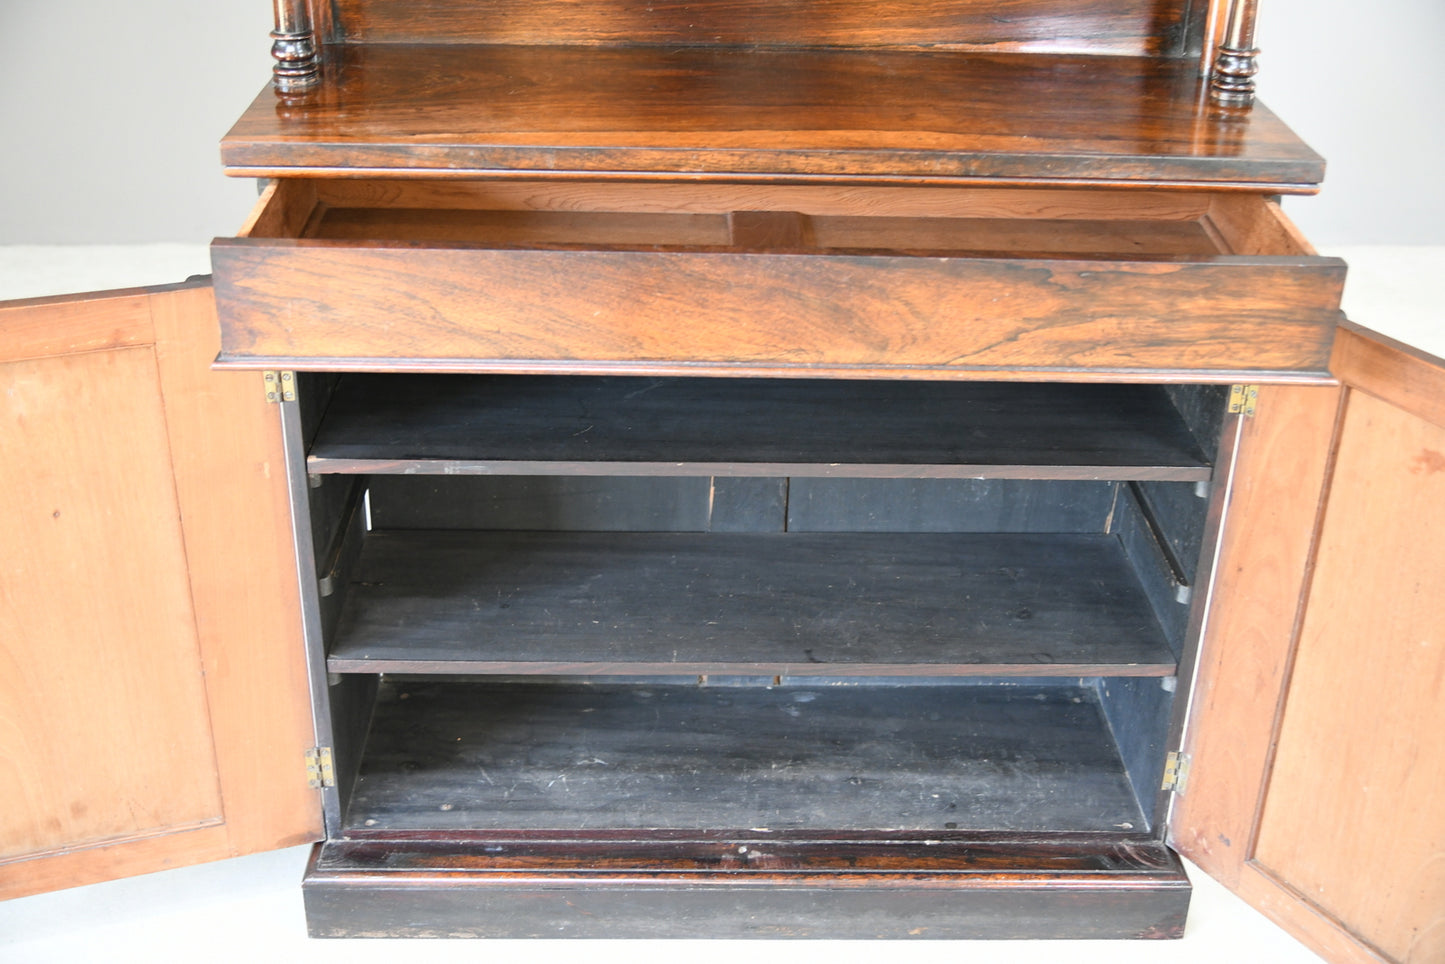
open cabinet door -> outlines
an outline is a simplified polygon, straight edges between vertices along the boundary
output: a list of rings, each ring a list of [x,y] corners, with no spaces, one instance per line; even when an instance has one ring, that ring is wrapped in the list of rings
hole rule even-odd
[[[210,284],[193,284],[0,304],[0,683],[0,899],[304,842],[320,837],[320,795],[306,785],[304,755],[312,739],[278,410],[266,402],[260,373],[211,373],[219,336]]]
[[[1172,843],[1185,854],[1331,961],[1385,961],[1415,964],[1445,961],[1445,656],[1445,362],[1350,325],[1339,332],[1332,366],[1341,388],[1261,390],[1256,417],[1243,422],[1240,455],[1186,739],[1192,772],[1171,817]]]

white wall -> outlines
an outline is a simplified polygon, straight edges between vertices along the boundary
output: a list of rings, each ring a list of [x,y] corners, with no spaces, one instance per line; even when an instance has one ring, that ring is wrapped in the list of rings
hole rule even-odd
[[[1261,0],[1257,41],[1262,51],[1259,84],[1262,99],[1328,161],[1326,180],[1319,196],[1286,200],[1288,214],[1321,249],[1347,244],[1445,244],[1445,4],[1445,0]]]
[[[112,243],[146,241],[202,241],[236,230],[255,197],[255,182],[222,176],[217,142],[269,79],[271,10],[266,0],[0,0],[0,243]]]
[[[0,0],[0,244],[202,241],[235,230],[254,198],[253,182],[225,179],[220,172],[216,142],[269,78],[270,3],[251,0]],[[1262,98],[1329,160],[1329,175],[1320,197],[1287,201],[1292,216],[1323,249],[1338,244],[1445,244],[1445,54],[1445,1],[1429,0],[1261,0]]]

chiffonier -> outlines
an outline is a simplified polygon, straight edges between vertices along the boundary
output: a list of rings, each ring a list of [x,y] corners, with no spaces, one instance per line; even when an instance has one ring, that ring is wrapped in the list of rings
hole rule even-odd
[[[236,236],[214,242],[213,276],[178,286],[0,306],[5,395],[7,796],[0,887],[7,895],[316,839],[302,891],[316,936],[1171,937],[1181,935],[1189,898],[1183,853],[1334,959],[1425,962],[1445,955],[1441,722],[1445,377],[1440,362],[1345,323],[1338,310],[1345,265],[1315,252],[1280,212],[1279,195],[1314,192],[1324,164],[1255,97],[1251,0],[794,0],[787,2],[277,0],[276,76],[221,144],[227,173],[265,180],[258,208]]]

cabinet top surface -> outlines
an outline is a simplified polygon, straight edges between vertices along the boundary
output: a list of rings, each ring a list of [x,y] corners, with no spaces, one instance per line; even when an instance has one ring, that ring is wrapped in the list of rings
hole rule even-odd
[[[222,142],[222,156],[230,174],[250,176],[343,175],[361,171],[402,176],[573,175],[583,176],[838,179],[948,182],[956,179],[1051,184],[1149,183],[1311,193],[1323,176],[1323,161],[1266,107],[1231,112],[1211,105],[1196,62],[1187,58],[889,49],[429,44],[338,44],[327,48],[320,85],[303,94],[283,97],[266,88]]]

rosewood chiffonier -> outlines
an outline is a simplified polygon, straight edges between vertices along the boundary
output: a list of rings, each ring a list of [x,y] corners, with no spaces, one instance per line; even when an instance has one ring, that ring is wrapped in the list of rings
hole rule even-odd
[[[315,936],[1171,937],[1180,935],[1190,899],[1182,853],[1335,961],[1445,960],[1445,812],[1440,801],[1445,390],[1443,363],[1347,323],[1338,312],[1345,265],[1317,254],[1280,212],[1279,195],[1315,192],[1324,163],[1254,96],[1253,0],[696,0],[276,1],[275,78],[222,142],[227,173],[266,181],[259,205],[237,236],[214,242],[213,276],[172,287],[0,305],[4,524],[0,896],[318,840],[302,890]]]

